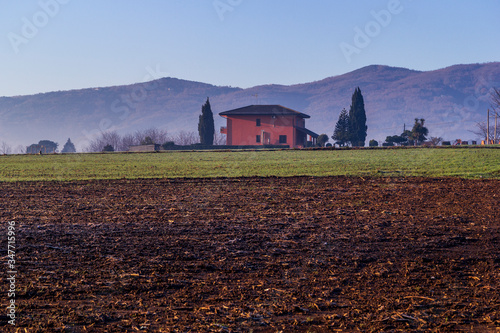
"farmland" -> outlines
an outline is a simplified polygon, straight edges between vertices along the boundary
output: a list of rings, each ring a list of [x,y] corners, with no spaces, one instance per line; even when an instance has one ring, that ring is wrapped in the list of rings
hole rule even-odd
[[[182,332],[312,332],[351,331],[382,332],[460,331],[491,332],[500,327],[500,268],[499,149],[415,149],[304,151],[187,152],[140,154],[90,154],[35,156],[1,156],[0,219],[3,225],[16,220],[16,289],[17,321],[12,330],[35,332],[129,332],[145,331]],[[1,313],[0,329],[8,331],[7,317]],[[1,248],[4,262],[7,256],[5,236]],[[0,289],[8,291],[7,280],[1,280]]]
[[[173,178],[183,177],[194,178],[223,177],[272,176],[285,177],[306,175],[313,176],[414,176],[437,177],[447,176],[471,178],[500,178],[500,149],[488,148],[450,148],[448,149],[382,149],[342,150],[304,150],[248,151],[186,152],[133,153],[46,155],[22,155],[0,156],[0,181],[79,180],[102,179]]]

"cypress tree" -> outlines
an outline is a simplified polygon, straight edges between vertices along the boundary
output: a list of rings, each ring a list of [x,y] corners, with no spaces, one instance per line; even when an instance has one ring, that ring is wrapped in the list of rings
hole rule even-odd
[[[335,142],[341,146],[346,145],[349,141],[349,117],[346,109],[344,108],[341,112],[333,134],[332,139],[336,141]]]
[[[366,115],[364,104],[364,100],[359,87],[358,86],[352,96],[352,102],[349,113],[349,125],[350,141],[353,146],[364,146],[367,134]]]
[[[209,99],[207,96],[207,101],[202,107],[202,113],[199,117],[198,131],[200,138],[200,143],[204,145],[213,145],[215,130],[213,115],[209,101]]]
[[[75,153],[76,151],[76,149],[74,145],[71,141],[69,137],[63,148],[61,152],[64,153]]]

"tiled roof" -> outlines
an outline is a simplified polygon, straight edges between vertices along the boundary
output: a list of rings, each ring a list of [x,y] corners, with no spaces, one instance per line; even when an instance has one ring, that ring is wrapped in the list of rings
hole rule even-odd
[[[306,114],[284,107],[280,105],[251,105],[244,107],[240,108],[219,113],[219,115],[223,116],[246,115],[295,115],[304,118],[310,118],[310,116]]]

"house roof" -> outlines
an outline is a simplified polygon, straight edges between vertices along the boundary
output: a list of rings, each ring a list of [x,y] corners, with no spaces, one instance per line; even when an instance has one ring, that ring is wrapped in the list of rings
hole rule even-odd
[[[306,114],[284,107],[280,105],[251,105],[249,106],[243,107],[223,112],[219,113],[220,116],[250,115],[295,115],[304,118],[310,118],[310,116]]]

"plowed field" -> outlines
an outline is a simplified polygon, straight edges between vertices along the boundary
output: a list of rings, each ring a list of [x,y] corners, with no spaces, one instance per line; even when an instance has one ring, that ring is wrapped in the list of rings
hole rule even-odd
[[[16,327],[9,325],[5,314],[1,314],[1,329],[35,332],[104,332],[109,331],[224,332],[433,331],[460,331],[495,332],[500,326],[500,180],[403,178],[293,177],[288,178],[183,179],[0,183],[0,220],[5,229],[8,221],[16,221],[17,309]],[[7,235],[5,230],[1,247],[3,259],[7,261]],[[7,281],[2,278],[1,291],[7,295]]]

